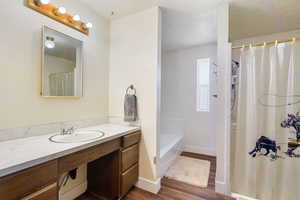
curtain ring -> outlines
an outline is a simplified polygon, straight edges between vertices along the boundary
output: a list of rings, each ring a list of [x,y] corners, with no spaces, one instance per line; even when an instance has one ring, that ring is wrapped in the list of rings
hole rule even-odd
[[[246,50],[245,49],[245,45],[243,43],[241,50],[242,51]]]
[[[265,48],[267,46],[267,42],[264,42],[263,45]]]

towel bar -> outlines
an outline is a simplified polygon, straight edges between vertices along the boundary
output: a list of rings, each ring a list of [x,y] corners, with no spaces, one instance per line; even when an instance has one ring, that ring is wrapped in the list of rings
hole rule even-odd
[[[132,90],[134,91],[134,95],[136,95],[136,90],[133,85],[130,85],[126,90],[126,94],[129,94],[129,91]]]

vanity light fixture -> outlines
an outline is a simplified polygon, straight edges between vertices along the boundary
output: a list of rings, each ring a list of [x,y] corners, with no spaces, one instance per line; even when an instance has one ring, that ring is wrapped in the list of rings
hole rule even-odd
[[[47,48],[51,49],[55,48],[54,38],[53,37],[47,36],[46,38],[45,45]]]
[[[92,27],[93,27],[92,23],[87,23],[83,22],[78,14],[72,15],[68,14],[65,7],[54,7],[56,6],[50,4],[50,0],[24,0],[27,2],[27,6],[32,9],[49,17],[70,27],[75,29],[89,36],[89,32]]]
[[[35,3],[38,5],[48,5],[50,2],[50,0],[35,0]]]
[[[66,14],[66,8],[62,7],[58,7],[55,11],[56,16],[57,15],[61,15]]]

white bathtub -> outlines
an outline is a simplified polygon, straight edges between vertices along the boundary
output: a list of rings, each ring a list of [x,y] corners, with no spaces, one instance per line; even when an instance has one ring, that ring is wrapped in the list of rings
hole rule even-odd
[[[166,156],[166,154],[175,149],[173,148],[179,143],[180,143],[183,138],[182,135],[176,134],[163,134],[162,136],[161,134],[160,149],[160,158],[162,158]]]
[[[157,169],[159,177],[163,177],[168,169],[173,163],[183,150],[183,129],[181,126],[183,120],[179,120],[178,119],[174,120],[170,120],[164,121],[168,123],[164,125],[164,129],[161,130],[160,139],[160,153],[157,165]]]

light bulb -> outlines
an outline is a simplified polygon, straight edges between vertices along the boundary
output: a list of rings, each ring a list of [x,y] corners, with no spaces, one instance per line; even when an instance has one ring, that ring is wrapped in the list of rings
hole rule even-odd
[[[49,36],[46,37],[45,46],[50,49],[51,49],[55,48],[54,38],[52,37],[47,37]]]
[[[76,22],[80,21],[80,16],[78,15],[74,15],[72,19],[74,19],[72,20]]]
[[[61,7],[57,8],[57,9],[55,13],[57,15],[61,15],[66,13],[66,8],[62,7]]]
[[[93,26],[94,25],[90,22],[88,22],[84,24],[84,28],[89,29],[91,29]]]
[[[47,40],[45,43],[45,46],[50,49],[56,48],[55,47],[55,43],[52,41]]]
[[[36,0],[36,4],[41,5],[46,5],[50,3],[50,0]]]

